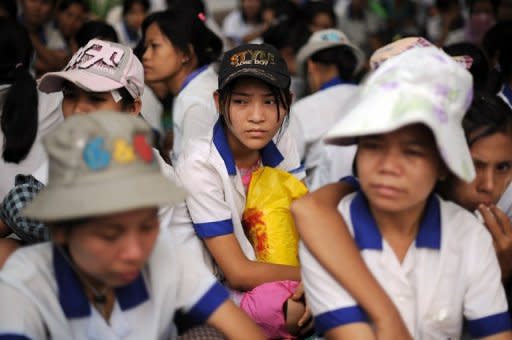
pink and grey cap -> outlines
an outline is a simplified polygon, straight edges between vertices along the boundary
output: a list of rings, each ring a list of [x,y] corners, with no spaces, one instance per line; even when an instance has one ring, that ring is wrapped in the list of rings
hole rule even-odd
[[[142,96],[144,88],[144,74],[143,67],[141,63],[129,47],[116,43],[95,39],[91,39],[88,44],[77,51],[63,71],[47,73],[41,79],[39,83],[39,89],[43,92],[48,93],[61,91],[65,81],[68,81],[88,92],[103,92],[114,91],[124,87],[134,99]],[[116,100],[116,95],[113,94]]]
[[[362,86],[358,99],[341,120],[327,133],[325,141],[330,144],[346,145],[356,143],[359,136],[388,133],[407,125],[420,123],[426,125],[433,133],[440,155],[450,171],[462,180],[469,182],[475,177],[475,171],[462,126],[462,120],[472,100],[473,83],[471,74],[451,57],[436,47],[410,49],[389,59],[370,75]]]

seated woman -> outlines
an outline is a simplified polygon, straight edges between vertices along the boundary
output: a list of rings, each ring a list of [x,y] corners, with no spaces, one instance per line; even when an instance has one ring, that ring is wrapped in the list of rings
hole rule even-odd
[[[352,244],[342,252],[350,257],[342,260],[348,264],[340,267],[339,257],[331,258],[329,270],[337,273],[355,268],[355,278],[341,277],[344,288],[309,254],[309,248],[317,253],[319,247],[335,247],[331,236],[337,234],[336,240],[345,240],[337,248],[353,242],[332,227],[325,233],[308,231],[309,243],[301,251],[303,278],[307,297],[315,318],[317,330],[330,339],[359,338],[374,338],[382,328],[377,324],[377,333],[368,327],[366,315],[354,299],[358,300],[372,318],[377,308],[368,300],[368,296],[375,296],[375,290],[365,294],[364,290],[373,285],[373,279],[365,277],[360,267],[354,267],[358,247],[365,262],[391,299],[405,322],[408,332],[416,338],[460,338],[463,316],[469,321],[469,329],[474,337],[508,339],[512,337],[504,292],[500,282],[500,273],[490,236],[470,214],[433,194],[434,186],[450,172],[459,179],[469,181],[474,178],[474,170],[460,124],[461,118],[467,107],[472,85],[470,74],[434,47],[411,50],[386,62],[369,79],[356,106],[327,136],[333,143],[359,143],[355,166],[362,190],[345,198],[337,205],[355,239],[356,247]],[[304,204],[296,204],[294,210],[301,233],[306,228],[299,210]],[[316,225],[322,224],[317,210],[311,215]],[[420,61],[429,65],[429,76],[419,65]],[[373,117],[377,107],[379,120]]]
[[[208,322],[229,337],[263,339],[259,329],[229,300],[227,291],[217,282],[200,261],[189,257],[178,247],[170,247],[168,235],[159,227],[158,207],[163,204],[174,204],[186,198],[184,192],[163,176],[151,150],[151,128],[139,118],[119,113],[100,112],[70,118],[44,139],[50,162],[49,183],[26,209],[25,216],[44,221],[50,226],[52,241],[20,249],[12,255],[0,273],[0,338],[35,339],[83,339],[87,338],[110,339],[168,339],[174,336],[173,316],[176,310],[184,310],[191,319],[198,323]]]

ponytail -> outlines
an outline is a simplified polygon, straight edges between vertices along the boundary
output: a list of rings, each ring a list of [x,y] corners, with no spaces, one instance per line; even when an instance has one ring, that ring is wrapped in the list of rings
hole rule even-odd
[[[0,84],[10,85],[5,96],[5,100],[2,109],[0,127],[4,137],[4,145],[1,151],[3,160],[12,163],[19,163],[27,156],[36,138],[38,126],[38,98],[36,82],[28,70],[33,54],[33,48],[28,33],[22,25],[11,19],[0,18],[0,60]]]
[[[2,157],[6,162],[17,163],[21,162],[28,154],[36,138],[38,126],[38,113],[37,108],[38,98],[35,80],[24,66],[16,66],[14,73],[14,77],[13,82],[9,89],[2,109],[1,124],[1,129],[4,136],[4,148],[2,152]]]

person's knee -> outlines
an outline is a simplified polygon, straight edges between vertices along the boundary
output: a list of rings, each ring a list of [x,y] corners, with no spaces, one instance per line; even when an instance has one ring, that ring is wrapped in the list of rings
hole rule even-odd
[[[17,249],[21,246],[20,245],[16,240],[4,238],[5,239],[0,239],[0,268],[2,268],[4,264],[7,260],[10,255]]]

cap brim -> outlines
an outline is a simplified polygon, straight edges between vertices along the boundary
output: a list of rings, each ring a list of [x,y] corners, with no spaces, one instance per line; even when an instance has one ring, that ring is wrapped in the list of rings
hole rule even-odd
[[[98,216],[141,208],[154,207],[165,205],[173,205],[183,201],[187,193],[181,188],[172,183],[156,170],[153,174],[131,175],[125,179],[119,179],[94,183],[81,183],[81,185],[70,185],[48,186],[41,191],[22,213],[26,217],[44,221],[55,221]]]
[[[57,92],[62,90],[64,81],[69,81],[85,91],[92,92],[105,92],[115,90],[124,87],[119,83],[109,78],[100,76],[92,73],[81,70],[68,70],[70,71],[53,72],[45,74],[39,81],[38,87],[40,91],[47,93]]]
[[[281,75],[276,73],[272,74],[261,68],[247,68],[238,70],[234,72],[224,79],[219,86],[220,90],[237,79],[241,77],[250,77],[258,79],[263,81],[271,86],[275,86],[282,89],[287,89],[290,85],[290,80],[289,76],[285,75]]]
[[[459,178],[467,182],[471,182],[475,176],[475,172],[466,139],[461,125],[448,122],[437,122],[431,113],[426,114],[420,110],[414,111],[414,109],[408,111],[406,115],[399,117],[390,110],[380,110],[380,112],[376,112],[378,107],[385,108],[384,104],[381,105],[374,100],[367,100],[361,102],[357,105],[325,135],[324,142],[328,144],[339,145],[349,145],[357,143],[357,138],[362,136],[387,133],[391,132],[405,126],[418,123],[426,125],[433,133],[440,155],[444,162],[451,172]]]

